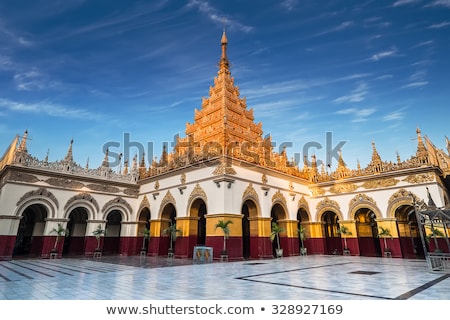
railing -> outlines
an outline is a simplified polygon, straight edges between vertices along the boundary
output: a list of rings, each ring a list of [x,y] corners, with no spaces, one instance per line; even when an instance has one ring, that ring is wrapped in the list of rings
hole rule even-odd
[[[450,254],[448,253],[429,253],[427,257],[427,261],[429,270],[435,272],[437,272],[450,273]]]

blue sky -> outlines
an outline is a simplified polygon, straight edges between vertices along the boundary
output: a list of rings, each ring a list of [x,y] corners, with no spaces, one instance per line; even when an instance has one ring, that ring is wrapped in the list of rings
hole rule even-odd
[[[357,160],[364,167],[369,164],[374,140],[382,159],[396,161],[396,151],[403,160],[415,153],[417,144],[415,129],[419,127],[440,148],[445,148],[450,98],[450,0],[344,1],[317,1],[309,0],[259,1],[165,0],[158,1],[68,0],[0,0],[0,149],[5,150],[15,135],[29,130],[29,152],[42,160],[49,149],[49,160],[63,159],[72,138],[75,161],[84,166],[88,158],[90,167],[99,167],[103,158],[103,146],[110,141],[120,145],[110,151],[136,153],[136,148],[126,148],[124,139],[142,144],[147,154],[160,157],[162,142],[171,142],[176,134],[183,136],[186,122],[193,122],[194,108],[201,108],[201,98],[207,95],[216,75],[220,52],[220,38],[225,25],[229,42],[228,51],[232,74],[249,108],[254,108],[255,122],[262,122],[264,133],[271,135],[277,149],[281,143],[293,143],[288,149],[289,156],[299,155],[303,158],[305,146],[322,146],[307,150],[325,161],[327,131],[332,135],[331,149],[343,141],[342,154],[349,167],[356,168]]]

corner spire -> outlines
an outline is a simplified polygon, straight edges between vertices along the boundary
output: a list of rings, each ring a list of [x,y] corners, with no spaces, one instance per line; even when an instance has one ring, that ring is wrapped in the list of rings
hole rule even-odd
[[[72,139],[71,138],[69,149],[68,147],[68,151],[65,158],[65,162],[70,163],[74,162],[73,161],[73,153],[72,148],[74,140]]]
[[[222,35],[221,42],[222,52],[220,62],[220,66],[221,70],[223,68],[228,69],[229,67],[229,63],[227,55],[227,47],[228,41],[227,39],[225,30],[224,30]]]

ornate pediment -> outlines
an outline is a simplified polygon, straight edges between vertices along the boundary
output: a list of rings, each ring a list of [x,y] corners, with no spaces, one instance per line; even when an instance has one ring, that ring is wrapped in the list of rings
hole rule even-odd
[[[64,207],[65,210],[71,206],[74,203],[80,200],[82,200],[86,201],[90,203],[94,206],[97,211],[99,210],[99,206],[97,201],[92,196],[92,195],[86,192],[82,192],[74,196],[69,199]]]
[[[283,203],[285,206],[287,203],[285,196],[280,192],[282,191],[278,190],[272,197],[272,201],[273,203],[278,201],[279,202]]]
[[[340,210],[340,207],[338,203],[334,200],[332,200],[327,197],[321,201],[317,204],[316,209],[319,211],[326,208],[333,208],[339,210]]]
[[[253,183],[249,183],[249,184],[243,193],[242,199],[252,198],[257,201],[259,201],[259,198],[257,193],[252,184]]]

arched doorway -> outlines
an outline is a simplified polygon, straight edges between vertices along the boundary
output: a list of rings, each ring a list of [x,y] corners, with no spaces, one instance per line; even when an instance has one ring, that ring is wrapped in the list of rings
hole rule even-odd
[[[20,222],[12,256],[37,256],[41,254],[43,243],[43,239],[45,224],[45,220],[47,217],[47,210],[45,206],[41,204],[32,204],[26,208],[22,214],[22,218]]]
[[[355,212],[356,227],[358,239],[359,248],[361,256],[381,256],[381,249],[380,242],[378,238],[378,229],[376,221],[376,215],[371,209],[367,208],[360,208]]]
[[[151,214],[150,210],[146,207],[140,211],[138,219],[138,225],[137,236],[142,238],[142,243],[140,243],[140,250],[147,251],[149,243],[150,237],[145,237],[144,234],[145,230],[150,230],[150,226]]]
[[[252,257],[258,257],[258,253],[256,249],[252,251],[252,245],[251,247],[252,240],[252,236],[250,230],[250,219],[258,217],[258,212],[257,207],[254,201],[250,199],[248,199],[243,203],[241,212],[243,216],[242,219],[242,238],[243,244],[242,242],[243,258],[248,259]],[[258,241],[257,236],[259,235],[255,234],[255,240],[253,241]]]
[[[161,235],[163,236],[160,242],[159,252],[163,254],[169,254],[169,248],[172,248],[173,252],[175,252],[175,247],[176,241],[171,243],[170,239],[170,235],[164,231],[171,226],[170,225],[176,226],[176,207],[171,203],[167,203],[164,207],[161,214],[161,221],[162,219],[161,228]]]
[[[309,221],[309,217],[308,213],[305,208],[302,207],[298,209],[297,214],[297,233],[302,232],[303,236],[302,237],[299,233],[298,236],[298,242],[299,248],[305,248],[304,250],[306,250],[306,230],[305,226],[303,224]],[[304,254],[307,252],[305,251],[300,254]]]
[[[197,235],[196,244],[199,245],[205,245],[206,241],[206,219],[205,215],[207,214],[206,204],[205,203],[202,199],[198,198],[192,204],[190,210],[190,216],[193,217],[198,217],[197,228]]]
[[[323,213],[321,221],[322,219],[322,223],[323,221],[326,250],[327,254],[334,254],[342,252],[342,246],[340,234],[338,233],[339,225],[339,217],[335,212],[331,211],[327,211]]]
[[[417,220],[414,209],[413,205],[400,205],[395,211],[395,219],[396,217],[400,244],[402,252],[404,258],[424,258],[424,252],[423,247],[420,236]]]
[[[112,210],[114,211],[109,212],[106,219],[107,221],[105,227],[106,233],[104,237],[103,254],[118,254],[120,251],[120,237],[121,229],[122,215],[121,211],[117,210]]]
[[[84,253],[85,240],[87,224],[88,217],[88,213],[86,208],[81,207],[77,207],[72,210],[69,215],[69,220],[67,224],[67,228],[69,232],[64,242],[63,251],[63,255],[80,255]]]
[[[283,206],[279,203],[275,203],[271,209],[271,213],[272,223],[279,223],[279,220],[285,220],[286,218],[286,212]],[[276,249],[278,248],[278,244],[276,238],[272,243],[272,248],[273,256],[277,258]],[[281,249],[283,248],[284,241],[280,236],[279,240]]]

